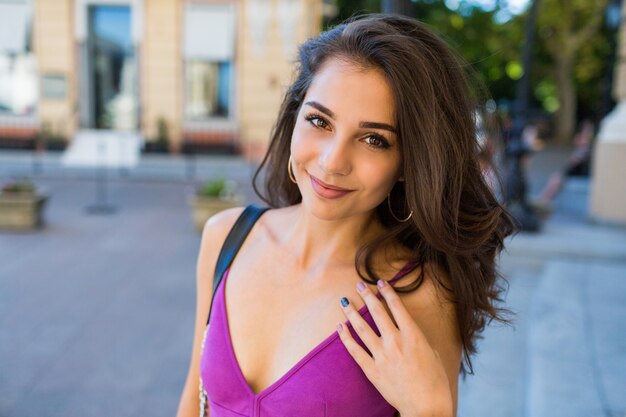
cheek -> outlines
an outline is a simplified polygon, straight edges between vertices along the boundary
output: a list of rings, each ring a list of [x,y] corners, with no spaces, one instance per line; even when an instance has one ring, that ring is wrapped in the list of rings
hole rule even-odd
[[[317,142],[313,136],[313,133],[304,125],[300,122],[297,122],[293,130],[290,148],[293,159],[300,163],[304,162],[314,156],[317,152],[316,147]]]
[[[387,192],[391,189],[396,180],[398,167],[398,162],[394,161],[368,160],[363,158],[358,166],[358,175],[361,183],[369,190],[371,194],[379,197],[383,195],[386,196]]]

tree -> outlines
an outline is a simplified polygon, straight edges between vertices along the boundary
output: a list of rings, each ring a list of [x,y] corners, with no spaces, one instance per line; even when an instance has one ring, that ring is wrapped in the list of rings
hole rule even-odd
[[[603,13],[609,0],[540,0],[540,5],[530,78],[532,93],[530,99],[531,119],[549,114],[555,115],[555,130],[563,143],[570,140],[577,118],[591,118],[597,121],[603,114],[603,87],[612,72],[611,57],[616,29],[610,29],[603,25]],[[474,0],[445,1],[441,0],[402,0],[411,3],[414,17],[426,23],[460,54],[469,64],[473,72],[488,90],[492,98],[500,104],[510,104],[516,97],[516,84],[523,75],[523,69],[521,53],[524,42],[524,25],[528,12],[513,11],[505,0],[490,2]],[[334,0],[339,14],[325,26],[331,26],[355,14],[381,11],[381,0]],[[567,52],[572,57],[564,60],[554,56]]]
[[[541,0],[538,21],[539,37],[552,61],[552,69],[559,105],[556,111],[555,135],[558,143],[565,144],[571,140],[575,129],[577,113],[577,90],[575,80],[575,70],[579,51],[600,31],[603,16],[608,0]]]
[[[491,96],[496,100],[512,101],[515,97],[515,83],[522,76],[521,53],[521,46],[523,42],[523,28],[524,20],[523,16],[514,16],[504,24],[496,23],[496,15],[500,9],[484,10],[467,2],[460,2],[458,10],[450,10],[443,1],[423,0],[416,3],[416,17],[426,23],[471,65],[472,72],[488,90]]]
[[[350,17],[366,13],[380,12],[380,0],[335,0],[334,2],[337,9],[337,15],[323,23],[324,29],[326,29],[342,22],[346,19]]]

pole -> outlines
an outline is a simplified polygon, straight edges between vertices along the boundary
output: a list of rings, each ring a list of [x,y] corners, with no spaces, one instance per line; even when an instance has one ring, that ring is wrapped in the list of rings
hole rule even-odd
[[[532,151],[524,141],[522,137],[527,120],[530,91],[530,75],[532,64],[532,51],[535,35],[539,0],[532,0],[525,24],[525,42],[522,54],[523,74],[516,86],[516,99],[511,137],[506,146],[506,156],[509,161],[506,178],[506,202],[508,210],[515,219],[520,230],[537,231],[540,226],[538,216],[528,203],[526,194],[527,184],[523,161],[527,156]]]
[[[530,92],[530,75],[532,64],[532,52],[536,29],[536,24],[539,0],[533,0],[525,24],[525,36],[526,42],[524,45],[522,56],[523,74],[516,86],[516,98],[517,106],[516,117],[519,127],[521,128],[519,132],[520,136],[523,129],[527,122],[528,107]]]
[[[382,13],[384,13],[388,14],[395,13],[397,12],[396,1],[397,0],[381,0],[381,9]]]
[[[388,14],[400,14],[410,16],[414,15],[414,9],[412,3],[407,0],[381,0],[381,12]]]
[[[95,184],[96,188],[95,199],[96,200],[94,204],[86,208],[87,214],[106,215],[114,214],[116,212],[116,208],[108,203],[108,173],[105,158],[107,154],[107,145],[106,138],[98,137],[98,150],[99,162],[96,173],[96,179]]]
[[[599,116],[602,120],[612,108],[614,104],[612,97],[613,84],[614,80],[613,74],[615,70],[615,66],[617,53],[617,39],[619,35],[620,16],[622,5],[622,0],[613,0],[607,4],[605,12],[605,25],[612,35],[609,38],[609,44],[610,50],[605,72],[601,85],[601,96]]]

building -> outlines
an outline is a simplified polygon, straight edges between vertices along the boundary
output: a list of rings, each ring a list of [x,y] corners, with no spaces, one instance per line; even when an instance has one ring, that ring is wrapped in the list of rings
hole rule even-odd
[[[290,83],[297,44],[321,31],[323,0],[0,0],[0,146],[33,147],[37,138],[43,138],[51,146],[63,146],[81,132],[104,129],[137,132],[145,142],[147,151],[157,149],[166,141],[171,151],[233,151],[256,157],[264,152],[286,85]]]
[[[626,176],[626,2],[622,3],[616,64],[614,70],[613,95],[618,105],[602,121],[593,153],[591,193],[589,208],[591,218],[595,221],[612,224],[626,225],[626,186],[623,181]]]

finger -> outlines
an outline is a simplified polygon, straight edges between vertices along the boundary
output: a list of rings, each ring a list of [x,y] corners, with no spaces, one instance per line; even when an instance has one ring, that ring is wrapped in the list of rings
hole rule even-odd
[[[382,337],[389,336],[398,331],[398,330],[391,318],[385,309],[382,303],[374,293],[362,282],[357,282],[357,291],[364,301]]]
[[[379,280],[377,285],[386,302],[393,317],[400,331],[413,330],[417,325],[411,316],[402,300],[395,291],[392,286],[383,280]]]
[[[372,365],[373,367],[373,360],[371,356],[355,341],[350,332],[342,323],[337,323],[337,331],[342,342],[350,355],[360,367],[362,369],[367,373]]]
[[[381,342],[379,337],[374,332],[370,325],[365,321],[361,315],[353,306],[345,296],[341,300],[342,310],[348,319],[353,329],[370,352],[374,353],[374,351],[380,347]]]

